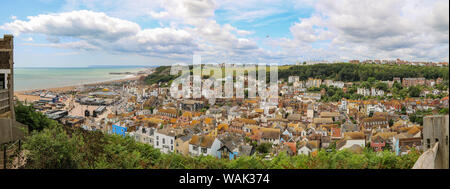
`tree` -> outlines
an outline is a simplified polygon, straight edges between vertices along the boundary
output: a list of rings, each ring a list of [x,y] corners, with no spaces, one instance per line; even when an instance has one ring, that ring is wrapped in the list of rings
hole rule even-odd
[[[409,87],[409,91],[408,93],[410,97],[419,97],[421,92],[421,91],[418,87],[414,86],[410,86],[412,87]]]
[[[366,80],[372,85],[375,83],[376,79],[374,77],[370,77]]]
[[[386,80],[392,80],[393,77],[398,77],[402,78],[409,77],[424,77],[427,79],[443,78],[444,81],[448,81],[449,75],[448,67],[415,66],[403,65],[393,65],[359,64],[352,64],[339,63],[330,65],[324,64],[291,66],[286,69],[280,69],[278,74],[281,79],[286,79],[290,76],[295,75],[299,76],[302,81],[310,77],[314,77],[324,79],[333,79],[352,82],[359,81],[369,81],[373,82],[377,80],[385,81]]]
[[[388,86],[387,84],[379,81],[375,84],[375,88],[379,89],[380,90],[387,91],[389,87]]]
[[[56,126],[57,122],[48,118],[44,115],[41,113],[36,111],[32,106],[28,106],[23,104],[19,101],[15,107],[16,121],[28,126],[28,130],[31,132],[32,131],[40,131],[44,129],[44,128],[48,128],[52,126]]]
[[[81,157],[77,149],[77,145],[83,143],[82,138],[74,135],[70,138],[61,126],[53,126],[48,128],[44,128],[41,132],[34,131],[32,135],[25,140],[24,147],[28,152],[27,168],[54,169],[67,169],[80,168],[79,166],[81,163]]]
[[[405,115],[406,113],[406,107],[403,106],[401,109],[400,114]]]
[[[399,93],[400,98],[402,99],[406,98],[409,92],[408,88],[404,88],[400,90]]]
[[[403,88],[401,84],[402,83],[400,83],[396,81],[393,83],[393,89],[396,89],[398,91],[402,89]]]
[[[269,153],[272,147],[272,144],[270,143],[262,143],[256,147],[256,149],[259,153],[264,154],[265,154]]]
[[[361,85],[362,88],[371,88],[371,84],[368,82],[362,82]]]
[[[439,110],[439,114],[445,115],[449,114],[449,108],[441,108],[443,109]]]

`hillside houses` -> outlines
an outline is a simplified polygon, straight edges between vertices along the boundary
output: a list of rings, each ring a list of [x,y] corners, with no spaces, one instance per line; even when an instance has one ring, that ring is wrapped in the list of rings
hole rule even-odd
[[[173,98],[157,89],[149,89],[147,104],[151,109],[142,110],[138,108],[132,111],[117,114],[111,113],[103,121],[108,125],[116,124],[128,128],[125,133],[140,142],[149,144],[164,153],[176,153],[188,156],[212,156],[218,158],[231,160],[244,156],[258,154],[264,154],[268,156],[275,156],[280,153],[286,153],[291,156],[300,155],[312,155],[318,151],[323,150],[328,151],[332,149],[360,152],[365,148],[378,152],[384,150],[396,151],[400,155],[412,148],[420,148],[422,129],[421,125],[410,121],[410,116],[420,111],[436,111],[448,106],[448,97],[436,99],[422,98],[408,98],[400,99],[388,96],[386,91],[374,88],[367,89],[362,87],[356,82],[347,82],[310,78],[302,82],[298,76],[289,77],[289,84],[283,81],[279,83],[280,88],[277,105],[269,104],[261,102],[262,97],[248,98],[228,98],[218,99],[211,105],[205,97],[194,99]],[[345,93],[351,93],[352,98],[338,98],[331,101],[325,101],[328,93],[322,89],[341,90]],[[262,152],[258,151],[260,145],[270,146],[269,152]],[[406,85],[416,85],[406,79]],[[392,87],[395,81],[385,81]],[[402,82],[401,77],[395,82]],[[446,93],[439,90],[441,95]]]
[[[221,146],[221,141],[216,138],[211,136],[201,135],[193,135],[190,141],[189,142],[189,154],[192,156],[206,156],[210,155],[216,157]]]

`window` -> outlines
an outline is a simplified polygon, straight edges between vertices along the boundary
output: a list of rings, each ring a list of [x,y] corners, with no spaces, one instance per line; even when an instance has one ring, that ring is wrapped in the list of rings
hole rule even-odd
[[[171,139],[171,144],[173,144],[173,139]]]
[[[202,148],[202,153],[207,153],[207,148]]]
[[[0,89],[6,89],[6,74],[0,73]]]
[[[163,138],[162,141],[163,144],[165,144],[165,138]]]
[[[430,139],[427,139],[427,148],[430,148]]]
[[[157,140],[156,145],[159,146],[159,141],[158,142]]]

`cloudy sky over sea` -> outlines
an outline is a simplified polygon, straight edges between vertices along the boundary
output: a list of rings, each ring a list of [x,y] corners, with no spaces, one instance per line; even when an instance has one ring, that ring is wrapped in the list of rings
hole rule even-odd
[[[298,61],[325,60],[331,61],[357,59],[401,59],[423,61],[449,61],[449,0],[263,0],[118,0],[114,1],[104,0],[16,0],[2,2],[0,9],[0,34],[11,33],[15,35],[15,61],[17,67],[72,67],[92,65],[160,65],[181,62],[190,63],[194,53],[202,55],[203,62],[274,62],[283,64],[294,63]]]

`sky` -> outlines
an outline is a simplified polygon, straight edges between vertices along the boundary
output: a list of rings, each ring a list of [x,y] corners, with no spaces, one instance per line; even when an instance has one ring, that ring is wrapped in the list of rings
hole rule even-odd
[[[15,67],[80,67],[96,65],[169,65],[175,63],[191,63],[194,54],[202,55],[202,63],[267,63],[290,64],[306,61],[339,61],[377,59],[400,59],[414,61],[449,62],[449,0],[257,0],[90,0],[19,0],[11,1],[1,0],[0,15],[0,34],[13,34],[15,38]]]

